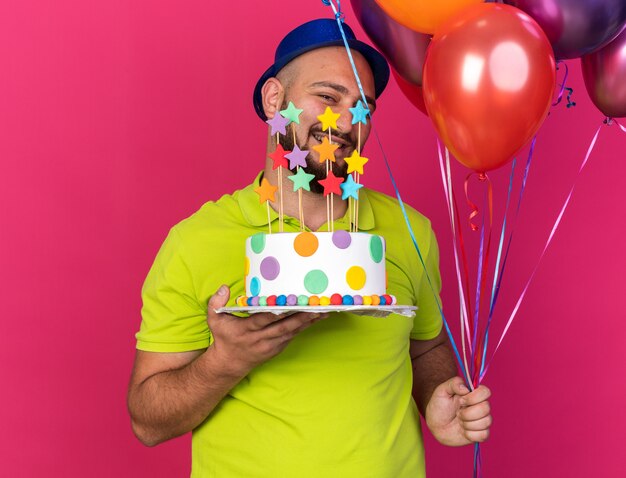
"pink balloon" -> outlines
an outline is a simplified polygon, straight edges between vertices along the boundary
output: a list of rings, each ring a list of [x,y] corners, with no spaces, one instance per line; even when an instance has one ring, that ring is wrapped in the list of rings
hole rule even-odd
[[[626,117],[626,29],[621,34],[605,47],[581,58],[582,69],[586,88],[589,95],[596,107],[608,117]]]

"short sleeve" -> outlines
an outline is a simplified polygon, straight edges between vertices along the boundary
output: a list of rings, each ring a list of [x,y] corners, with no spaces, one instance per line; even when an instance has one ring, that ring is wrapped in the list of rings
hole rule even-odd
[[[138,350],[160,352],[181,352],[208,348],[210,341],[210,334],[206,319],[208,305],[199,303],[195,291],[193,277],[186,262],[184,245],[178,232],[173,228],[161,247],[144,283],[142,290],[142,321],[140,329],[136,336]]]
[[[418,310],[414,319],[414,323],[410,338],[417,340],[428,340],[434,338],[440,333],[442,326],[442,318],[439,306],[441,303],[440,295],[441,287],[441,277],[439,267],[439,251],[437,241],[433,230],[429,227],[429,234],[424,236],[428,238],[425,244],[418,244],[424,261],[425,269],[418,258],[421,274],[415,291],[417,299]]]

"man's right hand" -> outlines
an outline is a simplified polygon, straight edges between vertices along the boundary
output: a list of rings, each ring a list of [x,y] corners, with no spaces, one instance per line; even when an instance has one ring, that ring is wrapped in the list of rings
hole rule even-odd
[[[214,309],[226,306],[231,291],[223,285],[209,301],[207,319],[214,341],[208,349],[174,353],[168,353],[137,351],[128,396],[128,405],[135,434],[145,444],[151,446],[190,431],[201,424],[229,391],[256,366],[270,359],[282,351],[294,336],[327,315],[303,313],[282,317],[267,313],[255,314],[247,318],[241,318],[226,314],[217,314]]]
[[[315,313],[297,313],[286,317],[268,313],[260,313],[254,314],[247,318],[242,318],[224,313],[216,313],[214,310],[225,306],[230,296],[230,289],[224,285],[209,299],[207,319],[214,341],[211,347],[224,372],[240,378],[246,375],[255,367],[265,362],[280,353],[297,334],[328,315]]]

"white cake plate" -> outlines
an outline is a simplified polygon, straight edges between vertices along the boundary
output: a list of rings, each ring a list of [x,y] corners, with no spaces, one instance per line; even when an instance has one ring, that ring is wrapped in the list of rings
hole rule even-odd
[[[377,317],[386,317],[392,313],[402,315],[409,318],[414,316],[417,306],[397,305],[384,306],[342,305],[330,305],[328,306],[256,306],[234,307],[225,307],[216,309],[216,313],[246,313],[250,314],[259,313],[271,313],[277,315],[289,315],[299,312],[320,313],[343,312],[349,312],[357,315]]]

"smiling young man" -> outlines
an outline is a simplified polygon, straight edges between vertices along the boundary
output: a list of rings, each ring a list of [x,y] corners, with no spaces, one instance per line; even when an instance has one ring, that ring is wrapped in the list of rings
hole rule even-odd
[[[214,312],[244,293],[244,241],[249,235],[267,230],[268,218],[254,191],[263,176],[276,185],[279,177],[267,157],[264,170],[251,186],[203,206],[196,214],[173,227],[143,285],[142,327],[137,335],[137,354],[127,399],[134,431],[143,444],[154,445],[192,430],[192,477],[253,477],[396,478],[425,476],[419,412],[423,414],[433,435],[444,444],[455,446],[486,440],[491,422],[487,388],[481,387],[470,393],[459,378],[442,329],[436,299],[425,276],[396,201],[380,193],[363,188],[358,200],[360,230],[386,237],[388,290],[400,303],[420,306],[414,320],[392,314],[384,319],[335,312],[329,316],[301,313],[284,318],[262,313],[243,319]],[[327,175],[314,148],[327,137],[317,117],[329,106],[340,116],[332,136],[337,147],[333,172],[346,177],[346,160],[357,146],[359,135],[350,113],[361,97],[335,20],[314,20],[291,31],[277,48],[274,64],[261,76],[254,93],[254,106],[261,120],[271,119],[291,102],[303,110],[297,124],[292,123],[282,146],[293,148],[293,133],[300,148],[308,151],[306,171],[320,180]],[[344,26],[371,112],[387,83],[390,71],[382,55],[360,41]],[[412,209],[407,211],[436,291],[440,287],[437,246],[429,221]],[[326,201],[319,186],[303,194],[306,230],[326,230]],[[285,232],[300,231],[298,198],[287,176],[283,177]],[[348,230],[347,203],[334,195],[335,229]],[[361,127],[360,143],[367,141],[370,125]],[[275,138],[268,133],[267,154],[275,150]],[[269,220],[278,220],[273,210]]]

